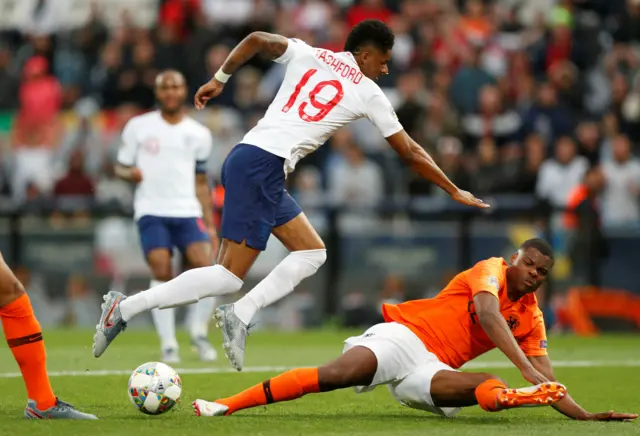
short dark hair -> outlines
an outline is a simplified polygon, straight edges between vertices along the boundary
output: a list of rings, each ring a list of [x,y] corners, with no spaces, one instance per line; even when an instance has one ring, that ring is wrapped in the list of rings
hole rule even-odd
[[[372,44],[383,52],[387,52],[393,48],[395,38],[391,29],[382,21],[374,19],[367,19],[354,26],[349,34],[345,43],[344,50],[348,52],[355,53],[365,44]]]
[[[542,254],[554,260],[554,252],[552,246],[545,239],[539,238],[533,238],[528,240],[527,240],[521,244],[520,249],[524,250],[531,247],[536,249]]]

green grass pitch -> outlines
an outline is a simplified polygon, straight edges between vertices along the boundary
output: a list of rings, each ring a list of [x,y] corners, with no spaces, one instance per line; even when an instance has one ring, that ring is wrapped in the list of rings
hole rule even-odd
[[[489,414],[476,407],[465,409],[457,418],[447,419],[402,407],[394,402],[384,386],[368,394],[356,395],[351,390],[308,396],[300,400],[241,412],[231,417],[197,418],[193,416],[190,403],[197,398],[213,399],[232,394],[279,372],[278,367],[309,366],[320,364],[338,355],[344,338],[357,332],[326,330],[296,333],[259,332],[249,338],[246,366],[258,372],[232,373],[223,355],[217,364],[209,365],[201,364],[189,349],[186,337],[182,336],[182,365],[183,394],[180,406],[165,415],[155,417],[142,415],[128,402],[126,390],[128,372],[141,363],[158,359],[157,341],[154,331],[126,331],[100,359],[93,358],[91,351],[92,331],[45,331],[52,382],[57,395],[85,411],[97,414],[102,420],[94,422],[27,421],[22,418],[26,395],[21,379],[14,374],[18,369],[7,347],[0,348],[0,436],[75,435],[236,435],[394,435],[503,435],[507,434],[552,435],[640,435],[640,423],[607,423],[573,422],[549,408],[524,409]],[[549,341],[551,359],[559,363],[556,374],[580,404],[592,411],[607,411],[611,409],[627,412],[640,412],[640,336],[626,335],[586,339],[571,337],[551,337]],[[498,352],[492,352],[478,360],[473,370],[491,371],[517,386],[526,384]],[[99,375],[100,370],[112,371],[118,374]],[[219,333],[214,332],[213,339],[219,342]],[[59,374],[65,371],[73,371],[70,375]]]

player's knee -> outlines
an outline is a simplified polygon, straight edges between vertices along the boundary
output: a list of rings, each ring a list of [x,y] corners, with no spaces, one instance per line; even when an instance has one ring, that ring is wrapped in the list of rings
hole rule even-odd
[[[308,263],[316,270],[320,268],[326,261],[327,257],[326,248],[320,249],[295,251],[290,254],[293,256],[298,257]]]
[[[150,265],[151,272],[154,279],[160,281],[170,281],[173,277],[171,264],[170,262],[164,263],[166,262],[158,262]]]
[[[25,292],[24,288],[22,284],[16,277],[11,274],[5,278],[0,286],[0,307],[1,307],[14,301],[21,297]]]
[[[352,369],[333,364],[331,364],[319,368],[318,377],[318,381],[322,391],[327,391],[355,386],[356,384],[356,375]]]

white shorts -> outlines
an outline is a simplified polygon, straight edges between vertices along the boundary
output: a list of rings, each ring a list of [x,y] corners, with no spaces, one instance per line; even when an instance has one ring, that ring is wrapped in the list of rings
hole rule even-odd
[[[378,365],[376,373],[370,386],[354,387],[356,393],[368,392],[372,390],[378,385],[386,384],[394,398],[403,405],[414,408],[449,417],[456,415],[461,408],[441,408],[434,405],[430,392],[431,382],[436,373],[442,370],[456,371],[454,369],[438,360],[435,354],[429,352],[420,339],[407,327],[398,323],[392,322],[374,325],[366,331],[363,335],[349,338],[345,342],[343,353],[355,346],[362,346],[371,350],[377,358]]]

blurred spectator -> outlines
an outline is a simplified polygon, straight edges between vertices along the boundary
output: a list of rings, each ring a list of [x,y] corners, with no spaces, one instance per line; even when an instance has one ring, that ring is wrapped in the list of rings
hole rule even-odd
[[[102,14],[96,1],[92,1],[90,5],[90,14],[85,25],[80,28],[75,34],[75,38],[79,49],[82,53],[87,68],[97,63],[100,52],[100,48],[107,42],[108,30],[103,20]]]
[[[54,189],[54,195],[59,196],[93,196],[93,183],[90,177],[85,174],[84,167],[84,154],[82,150],[77,149],[72,152],[70,157],[68,170],[65,176],[56,182]]]
[[[575,142],[569,137],[562,137],[557,140],[555,147],[555,156],[546,160],[541,166],[537,181],[536,192],[539,198],[548,201],[552,207],[563,209],[566,207],[570,192],[581,182],[584,175],[588,168],[588,160],[582,156],[577,155],[577,148]]]
[[[254,0],[200,0],[202,5],[202,10],[208,19],[210,24],[224,26],[239,26],[243,25],[249,21],[252,15]]]
[[[568,112],[559,102],[556,90],[548,83],[544,83],[539,86],[537,100],[535,104],[525,113],[523,121],[523,133],[527,135],[534,133],[538,134],[546,143],[550,145],[554,143],[558,137],[572,134],[572,120],[571,116]]]
[[[54,61],[52,68],[52,72],[58,80],[62,88],[63,98],[63,104],[65,108],[71,107],[81,96],[83,92],[88,68],[85,58],[75,37],[69,34],[57,39]]]
[[[159,18],[161,33],[169,34],[177,40],[183,41],[188,37],[195,27],[196,16],[201,14],[200,5],[200,0],[164,0],[161,4],[159,12]]]
[[[350,28],[362,21],[368,19],[377,19],[385,22],[389,20],[392,14],[390,10],[385,7],[384,0],[361,0],[349,8],[346,14],[346,23]]]
[[[79,219],[72,221],[72,224],[84,225],[88,223],[94,192],[93,180],[84,173],[84,156],[81,150],[75,150],[70,157],[70,164],[67,174],[56,182],[53,191],[55,203],[55,210],[51,220],[52,225],[59,226],[65,224],[64,217],[69,216]]]
[[[101,132],[96,125],[94,119],[99,109],[94,100],[87,98],[76,103],[74,107],[74,113],[78,121],[77,128],[73,129],[71,127],[67,128],[65,135],[61,141],[61,145],[57,152],[56,161],[56,173],[62,174],[67,171],[70,158],[74,150],[82,150],[85,156],[84,168],[86,173],[93,177],[97,177],[100,171],[105,152]]]
[[[18,70],[22,70],[26,68],[26,64],[32,57],[43,57],[46,61],[46,69],[48,73],[49,66],[54,64],[54,53],[52,39],[50,36],[45,33],[27,35],[23,43],[16,52],[15,61],[15,65]]]
[[[335,19],[330,22],[328,26],[327,35],[324,41],[320,43],[320,47],[330,50],[334,52],[339,52],[343,51],[347,36],[350,30],[345,22],[339,19]]]
[[[613,140],[617,137],[620,132],[618,120],[613,113],[606,113],[602,119],[601,124],[601,129],[603,138],[600,149],[600,160],[604,161],[612,158],[612,152],[611,152]]]
[[[390,20],[389,25],[395,36],[395,41],[391,58],[393,65],[404,71],[409,68],[413,59],[413,55],[415,48],[415,44],[410,33],[409,23],[401,15],[393,15]]]
[[[600,149],[601,143],[599,126],[595,121],[587,120],[578,124],[576,131],[576,136],[580,154],[587,158],[591,166],[598,164],[601,158],[600,153],[601,155]]]
[[[437,68],[442,68],[450,74],[458,70],[464,58],[471,68],[476,68],[480,63],[480,52],[474,53],[470,50],[469,44],[462,33],[458,25],[458,21],[456,16],[451,14],[443,14],[438,17],[432,26],[423,26],[421,29],[425,42],[430,43],[426,51],[428,55],[426,60],[429,64],[433,62]]]
[[[328,205],[326,196],[322,187],[322,180],[320,172],[317,168],[309,165],[299,169],[296,177],[294,186],[291,193],[296,200],[305,211],[305,213],[316,230],[321,233],[327,229],[327,220],[322,208]]]
[[[4,111],[17,108],[18,99],[18,80],[12,69],[12,52],[6,47],[0,45],[0,111]]]
[[[420,124],[420,118],[424,117],[424,113],[427,97],[424,88],[425,83],[423,75],[418,71],[413,71],[400,76],[397,85],[400,102],[396,111],[398,119],[406,131],[413,135],[415,135],[417,129]]]
[[[325,202],[324,194],[322,188],[322,182],[320,173],[318,169],[312,166],[304,166],[300,171],[295,180],[296,180],[295,186],[292,190],[292,194],[303,209],[323,206]]]
[[[57,325],[63,316],[64,308],[49,297],[47,290],[47,283],[43,276],[33,271],[24,265],[19,265],[13,269],[16,277],[23,285],[29,296],[32,306],[40,324],[43,326],[53,326]]]
[[[54,174],[55,139],[51,134],[51,127],[47,125],[35,125],[28,128],[21,128],[18,124],[14,138],[12,174],[12,193],[15,201],[19,204],[28,198],[27,190],[29,186],[41,193],[50,193],[53,184]]]
[[[325,30],[331,18],[332,12],[332,7],[330,3],[322,0],[301,0],[293,13],[294,19],[297,27],[304,31],[310,31],[317,32]]]
[[[121,103],[132,103],[144,109],[151,109],[155,103],[154,89],[156,76],[158,71],[154,64],[155,58],[155,49],[151,42],[144,40],[136,43],[133,47],[132,58],[132,65],[121,72],[118,77],[118,101]]]
[[[603,203],[602,216],[604,225],[608,227],[640,227],[640,161],[632,156],[629,139],[623,135],[619,135],[613,140],[612,147],[613,159],[603,162],[603,169],[606,182],[606,187],[602,195]]]
[[[62,90],[60,84],[56,78],[48,72],[49,68],[48,61],[43,56],[36,56],[29,59],[25,64],[23,71],[23,81],[20,87],[20,111],[18,115],[17,128],[19,132],[32,129],[35,125],[52,124],[59,113],[62,103]]]
[[[235,86],[235,95],[234,104],[241,114],[247,116],[252,113],[261,109],[260,102],[259,86],[260,82],[260,73],[257,69],[250,67],[245,67],[236,75]]]
[[[418,129],[415,133],[417,141],[430,152],[435,152],[437,143],[440,138],[447,136],[458,136],[460,133],[460,125],[457,115],[446,98],[446,96],[439,92],[434,92],[429,97],[425,117],[418,125]]]
[[[481,48],[473,48],[465,58],[465,63],[458,71],[455,75],[451,84],[451,99],[456,108],[465,114],[473,112],[478,109],[478,101],[480,90],[486,85],[494,85],[495,79],[482,69],[480,65],[480,60]]]
[[[551,28],[546,38],[540,41],[536,48],[534,46],[534,61],[535,69],[539,77],[543,77],[544,73],[547,73],[558,63],[569,61],[579,69],[586,68],[585,56],[580,42],[574,38],[572,33],[573,17],[570,11],[562,7],[556,7],[550,15],[549,22]]]
[[[460,20],[460,28],[465,39],[473,44],[477,46],[485,44],[491,35],[493,29],[491,24],[484,12],[484,5],[482,0],[466,0],[464,8],[464,13]]]
[[[340,150],[345,159],[329,169],[329,185],[332,199],[336,205],[345,206],[350,208],[369,207],[374,207],[379,204],[384,193],[383,177],[380,168],[374,163],[365,157],[361,149],[355,143],[350,143]]]
[[[578,71],[574,65],[567,61],[561,61],[555,63],[549,70],[548,75],[550,83],[556,90],[560,101],[563,101],[573,117],[584,116],[584,106],[585,91],[582,83],[578,76]]]
[[[630,87],[625,75],[620,72],[615,72],[611,79],[611,99],[610,110],[616,115],[621,132],[627,134],[632,140],[636,141],[640,140],[640,103],[636,95],[630,92]]]
[[[574,280],[579,284],[595,286],[601,286],[600,267],[600,261],[608,255],[608,244],[601,230],[600,219],[599,196],[603,189],[604,179],[601,168],[593,167],[587,171],[582,182],[574,187],[570,193],[567,204],[569,211],[565,216],[565,227],[571,229],[572,233],[569,243],[569,252],[573,267]]]
[[[618,43],[629,44],[640,42],[640,1],[634,0],[626,0],[626,12],[619,15],[617,29],[612,34],[614,41]]]
[[[530,135],[525,142],[523,163],[516,182],[516,191],[522,193],[535,193],[538,179],[541,167],[546,158],[546,146],[542,139],[536,135]]]
[[[519,111],[525,111],[534,103],[535,97],[535,80],[531,72],[530,61],[524,51],[519,51],[511,54],[506,76],[501,82],[501,87],[505,96],[506,101],[511,102]]]
[[[476,113],[466,115],[462,121],[462,128],[468,139],[468,144],[469,148],[474,147],[483,138],[492,138],[498,146],[502,146],[511,141],[516,139],[516,134],[521,130],[521,120],[519,114],[512,110],[505,110],[503,106],[501,93],[498,87],[490,85],[486,85],[480,89],[479,100],[479,107]]]
[[[96,302],[95,293],[89,287],[85,277],[78,274],[72,274],[69,278],[67,284],[67,291],[66,293],[68,305],[67,321],[71,325],[79,327],[87,327],[95,324],[95,319],[99,314],[99,306]]]
[[[160,70],[173,69],[180,71],[185,71],[185,64],[184,60],[183,47],[179,42],[178,32],[175,28],[168,26],[162,26],[157,29],[157,40],[156,49],[157,53],[155,62],[155,66]]]
[[[110,42],[103,47],[101,52],[99,61],[91,68],[88,79],[89,83],[89,89],[92,95],[100,99],[101,106],[106,109],[111,109],[120,103],[118,92],[119,73],[123,65],[123,56],[122,47],[118,44],[114,42]]]
[[[480,142],[478,146],[478,162],[476,171],[474,172],[472,185],[473,191],[480,195],[494,194],[500,191],[504,183],[504,176],[502,166],[499,159],[498,149],[494,140],[490,137],[485,137]]]

